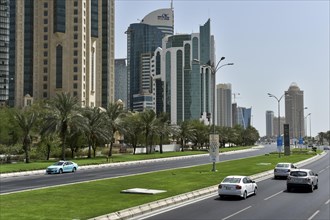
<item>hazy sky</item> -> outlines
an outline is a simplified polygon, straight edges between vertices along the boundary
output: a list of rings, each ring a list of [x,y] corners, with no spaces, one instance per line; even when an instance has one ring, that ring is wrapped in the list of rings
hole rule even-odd
[[[235,97],[239,107],[252,107],[252,124],[263,137],[266,133],[265,111],[272,110],[278,116],[276,99],[267,97],[267,93],[271,93],[279,98],[294,81],[304,92],[304,105],[309,108],[303,113],[311,113],[311,125],[312,135],[330,130],[329,109],[330,105],[329,88],[330,84],[329,59],[329,15],[330,7],[329,0],[302,0],[288,1],[280,0],[274,1],[266,0],[244,1],[230,0],[226,1],[218,0],[209,1],[203,0],[174,0],[174,29],[176,34],[199,32],[199,26],[204,24],[210,17],[211,21],[211,34],[215,36],[216,46],[216,55],[217,59],[223,56],[227,57],[221,63],[233,62],[235,66],[225,66],[217,72],[217,83],[232,83],[232,93],[240,93]],[[149,13],[157,9],[170,7],[170,0],[115,0],[116,11],[115,53],[115,58],[127,58],[125,31],[131,23],[136,23]],[[284,97],[281,102],[281,116],[284,116]],[[307,120],[307,133],[310,134],[310,120],[308,116]]]

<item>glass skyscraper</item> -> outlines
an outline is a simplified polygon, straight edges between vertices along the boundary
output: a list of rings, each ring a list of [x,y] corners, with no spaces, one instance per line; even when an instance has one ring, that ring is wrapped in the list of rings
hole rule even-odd
[[[160,9],[150,13],[142,19],[140,23],[131,24],[126,31],[127,37],[127,58],[128,80],[128,107],[130,110],[141,111],[145,108],[154,108],[156,102],[152,97],[152,81],[150,68],[152,67],[151,60],[156,49],[162,45],[162,39],[167,35],[172,35],[174,28],[174,19],[172,7],[167,9]]]
[[[153,66],[151,70],[153,79],[153,92],[153,96],[156,101],[156,112],[164,111],[170,115],[171,123],[176,124],[185,120],[200,119],[211,110],[211,87],[212,83],[211,79],[210,66],[205,66],[205,64],[211,65],[214,61],[214,41],[210,33],[210,19],[204,25],[200,27],[200,33],[185,34],[168,36],[163,38],[162,47],[157,49],[154,54],[152,62]]]

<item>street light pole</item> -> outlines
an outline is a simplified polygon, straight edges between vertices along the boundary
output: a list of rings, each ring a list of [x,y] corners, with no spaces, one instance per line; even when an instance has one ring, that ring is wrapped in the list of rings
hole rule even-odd
[[[215,141],[216,138],[215,137],[216,132],[215,129],[215,104],[216,98],[215,100],[216,90],[216,74],[219,69],[225,66],[232,65],[234,65],[234,63],[228,63],[221,65],[220,64],[221,61],[225,59],[225,57],[221,57],[215,67],[213,63],[212,65],[206,64],[202,64],[202,66],[209,68],[210,68],[213,82],[213,101],[212,105],[213,111],[211,115],[212,119],[212,127],[213,125],[212,131],[212,135],[211,134],[210,137],[210,144]],[[215,161],[213,161],[212,166],[212,171],[215,172],[216,170]],[[199,62],[201,62],[197,59],[194,59],[194,61]],[[211,136],[212,136],[212,142],[211,140]],[[218,143],[218,138],[217,141]]]
[[[303,144],[301,134],[301,127],[302,127],[301,123],[302,119],[305,119],[301,117],[301,114],[304,109],[308,109],[309,108],[305,107],[299,110],[298,111],[299,115],[298,113],[299,117],[299,144],[302,145]]]
[[[277,145],[279,153],[279,157],[281,157],[281,148],[282,144],[280,140],[281,139],[280,128],[280,102],[282,98],[286,95],[285,93],[279,98],[278,98],[274,95],[270,93],[267,93],[269,97],[272,97],[276,99],[278,103],[278,130]]]

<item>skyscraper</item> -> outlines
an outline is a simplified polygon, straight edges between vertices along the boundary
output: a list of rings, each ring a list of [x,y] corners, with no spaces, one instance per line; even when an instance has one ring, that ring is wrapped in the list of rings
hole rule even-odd
[[[120,99],[121,100],[122,100],[126,109],[127,106],[127,68],[126,59],[115,59],[115,99],[116,101]]]
[[[296,83],[292,83],[289,88],[285,93],[287,94],[285,97],[285,115],[286,123],[289,124],[290,138],[299,139],[300,137],[304,137],[305,133],[304,126],[304,94],[302,90],[300,90],[300,89]]]
[[[162,45],[162,39],[167,35],[172,35],[174,28],[174,17],[173,8],[158,9],[150,13],[143,18],[140,23],[130,24],[126,32],[127,36],[127,58],[128,80],[128,108],[131,110],[140,111],[146,108],[154,108],[155,104],[155,100],[153,100],[152,92],[151,67],[152,66],[151,61],[155,50]]]
[[[237,108],[237,124],[241,125],[245,130],[248,126],[251,126],[251,116],[252,108],[238,107]]]
[[[266,111],[266,137],[269,138],[273,137],[274,135],[274,112],[272,111]]]
[[[101,106],[106,107],[108,103],[114,101],[114,0],[74,0],[70,1],[60,0],[47,0],[41,1],[21,0],[19,1],[10,1],[10,61],[9,68],[10,82],[9,101],[12,106],[21,107],[35,100],[48,99],[54,97],[56,93],[67,92],[78,98],[82,106]]]
[[[211,87],[212,87],[210,66],[206,66],[205,64],[209,65],[214,62],[214,48],[214,41],[210,32],[210,19],[204,25],[200,26],[200,33],[174,35],[163,37],[162,48],[157,48],[153,55],[151,72],[153,80],[153,96],[156,101],[157,112],[163,111],[169,114],[172,123],[175,124],[186,120],[197,119],[201,119],[206,114],[211,112]]]
[[[221,126],[228,127],[232,127],[232,93],[231,84],[218,84],[217,87],[217,121],[216,125]]]
[[[6,105],[8,101],[9,87],[9,0],[0,0],[0,106],[2,105]]]

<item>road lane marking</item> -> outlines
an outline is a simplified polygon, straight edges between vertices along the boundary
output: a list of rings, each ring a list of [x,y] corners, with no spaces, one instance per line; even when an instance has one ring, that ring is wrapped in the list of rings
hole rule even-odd
[[[235,213],[233,213],[233,214],[226,217],[221,220],[225,220],[234,216],[252,207],[253,206],[249,206]]]
[[[263,200],[267,200],[273,197],[278,195],[284,191],[281,191],[268,197]]]
[[[327,204],[325,205],[329,204],[330,200],[330,198],[325,204]]]
[[[318,172],[321,173],[325,171],[325,169],[323,169]]]
[[[307,219],[309,220],[313,219],[320,211],[318,210],[309,218]]]

